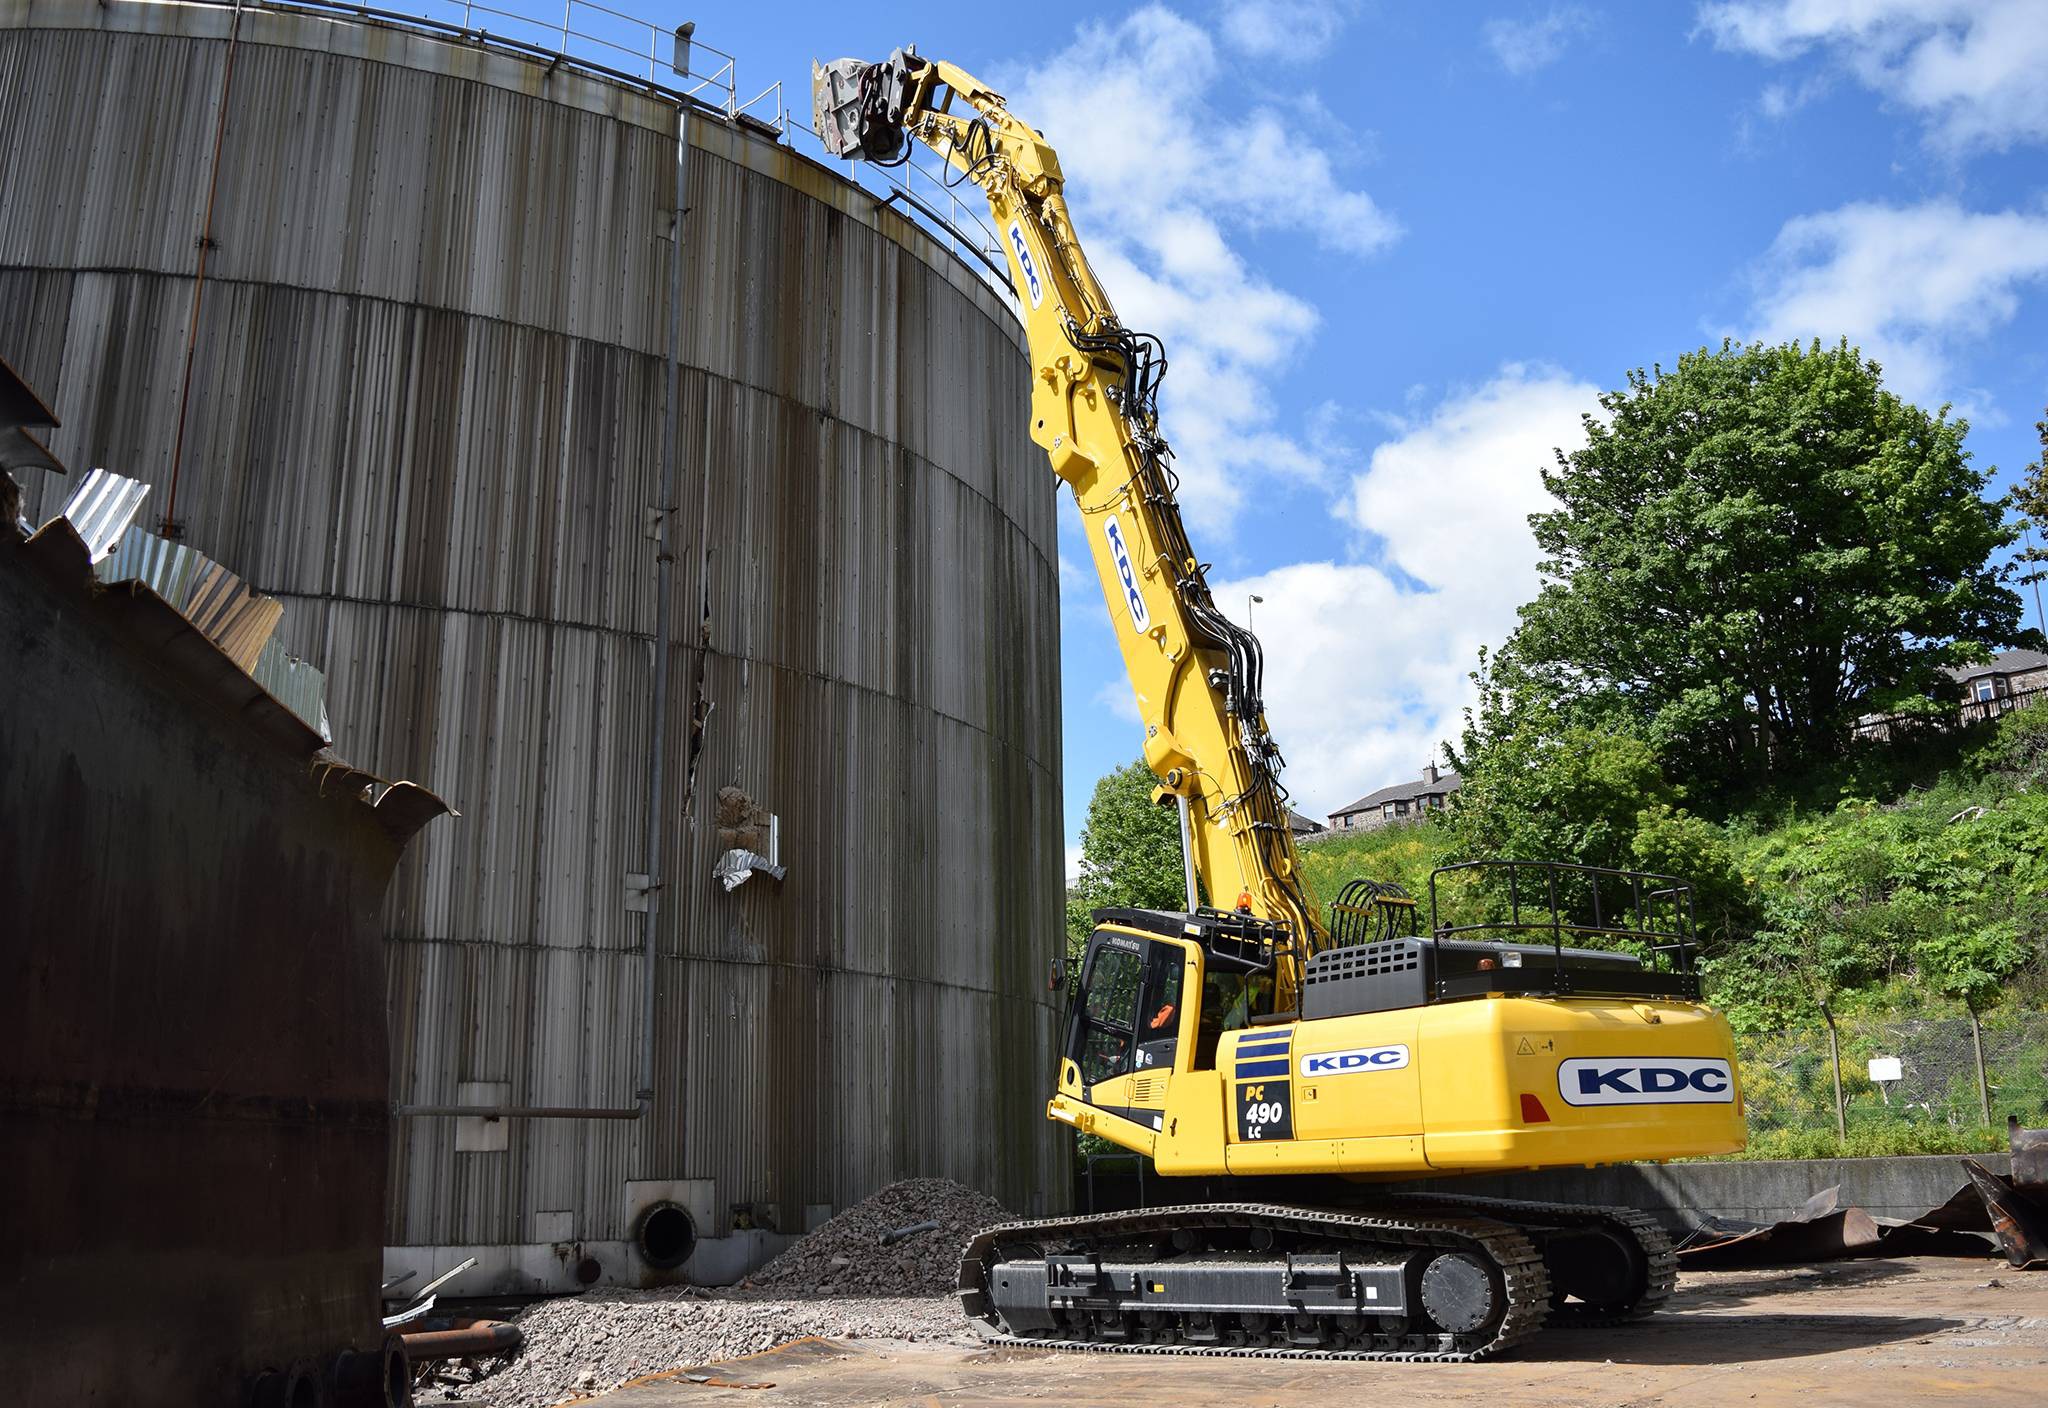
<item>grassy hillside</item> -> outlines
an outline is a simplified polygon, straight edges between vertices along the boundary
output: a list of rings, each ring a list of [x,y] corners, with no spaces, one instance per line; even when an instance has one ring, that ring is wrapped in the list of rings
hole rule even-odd
[[[1717,863],[1733,869],[1735,919],[1710,945],[1707,968],[1715,999],[1740,1031],[1773,1031],[1817,1022],[1823,1002],[1838,1015],[1954,1016],[2005,1006],[2048,1008],[2048,964],[2040,960],[2048,934],[2048,707],[2010,715],[1997,724],[1905,745],[1868,745],[1825,768],[1723,802],[1717,816],[1704,799],[1687,799],[1711,821]],[[1430,869],[1460,858],[1460,827],[1433,820],[1316,842],[1303,848],[1306,878],[1319,903],[1326,903],[1355,875],[1398,882],[1426,906]]]

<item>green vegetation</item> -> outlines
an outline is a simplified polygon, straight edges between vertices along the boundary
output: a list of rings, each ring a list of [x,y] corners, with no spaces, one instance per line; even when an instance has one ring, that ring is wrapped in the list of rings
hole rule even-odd
[[[1652,747],[1672,781],[1694,789],[1800,770],[1841,753],[1860,714],[1936,712],[1943,667],[1984,658],[1989,647],[2022,642],[2021,601],[1989,557],[2018,537],[1962,447],[1967,423],[1912,407],[1881,387],[1879,368],[1851,347],[1731,345],[1681,356],[1675,369],[1630,372],[1625,388],[1600,397],[1606,419],[1587,418],[1588,443],[1543,476],[1559,507],[1531,517],[1545,583],[1493,665],[1517,724],[1525,708],[1550,713],[1563,725],[1631,733]]]
[[[1066,922],[1070,957],[1078,956],[1092,929],[1090,915],[1096,908],[1122,906],[1179,910],[1185,903],[1185,882],[1177,813],[1173,808],[1156,804],[1151,797],[1157,781],[1141,758],[1102,776],[1095,786],[1085,818],[1078,878],[1068,888]]]
[[[1745,1150],[1700,1161],[1706,1162],[1883,1157],[1914,1155],[1955,1155],[2003,1152],[2009,1146],[2005,1129],[1988,1127],[1952,1128],[1935,1124],[1901,1124],[1851,1131],[1847,1140],[1838,1139],[1831,1129],[1780,1129],[1753,1133]]]

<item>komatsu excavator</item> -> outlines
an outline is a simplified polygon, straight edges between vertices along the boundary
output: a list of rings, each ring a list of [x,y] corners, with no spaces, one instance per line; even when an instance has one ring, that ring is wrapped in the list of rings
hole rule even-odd
[[[1690,890],[1671,878],[1556,863],[1478,862],[1431,876],[1427,930],[1419,898],[1354,881],[1321,919],[1305,890],[1263,704],[1260,643],[1217,609],[1177,508],[1171,453],[1157,423],[1164,348],[1120,322],[1075,236],[1054,149],[971,74],[903,49],[878,64],[847,59],[813,67],[816,128],[833,154],[893,165],[921,142],[985,195],[1029,340],[1031,434],[1078,505],[1143,720],[1156,800],[1178,807],[1191,871],[1186,912],[1102,909],[1076,977],[1050,1118],[1143,1155],[1193,1195],[1186,1205],[1013,1223],[988,1230],[966,1248],[960,1282],[965,1309],[999,1341],[1092,1349],[1438,1360],[1474,1360],[1522,1344],[1548,1323],[1615,1323],[1651,1312],[1674,1289],[1676,1260],[1666,1235],[1640,1211],[1377,1190],[1386,1181],[1708,1155],[1742,1148],[1746,1125],[1728,1024],[1702,1001],[1691,954]],[[1452,888],[1490,897],[1481,923],[1445,919]],[[1195,877],[1231,908],[1198,906]]]

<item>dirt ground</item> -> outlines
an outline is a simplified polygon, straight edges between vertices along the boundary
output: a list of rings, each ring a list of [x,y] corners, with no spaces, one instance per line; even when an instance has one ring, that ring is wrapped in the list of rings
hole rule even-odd
[[[809,1405],[1055,1405],[1066,1408],[1135,1404],[1269,1406],[1403,1401],[1451,1404],[1487,1402],[1506,1408],[1657,1404],[1856,1405],[1861,1408],[1945,1401],[2048,1402],[2048,1274],[2014,1272],[2001,1262],[1930,1259],[1685,1275],[1671,1305],[1648,1321],[1623,1329],[1556,1332],[1504,1359],[1469,1365],[1338,1363],[1077,1353],[810,1340],[718,1367],[652,1376],[602,1397],[603,1408],[656,1408],[733,1403],[769,1408]]]

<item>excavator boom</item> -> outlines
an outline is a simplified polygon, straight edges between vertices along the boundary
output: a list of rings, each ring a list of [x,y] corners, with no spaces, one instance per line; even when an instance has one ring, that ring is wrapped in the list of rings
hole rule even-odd
[[[1158,400],[1167,360],[1158,339],[1123,326],[1074,235],[1057,154],[1040,133],[1010,114],[1001,96],[959,68],[900,49],[879,65],[844,59],[813,68],[815,124],[829,152],[885,163],[902,160],[908,141],[922,142],[984,191],[1026,326],[1032,375],[1031,433],[1077,504],[1145,729],[1144,755],[1158,780],[1157,799],[1181,806],[1192,866],[1217,905],[1270,921],[1276,1002],[1287,1007],[1300,983],[1300,963],[1321,944],[1324,932],[1304,891],[1280,779],[1283,759],[1264,718],[1262,650],[1255,636],[1218,609],[1182,521],[1170,448],[1160,431]]]

